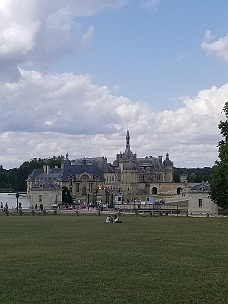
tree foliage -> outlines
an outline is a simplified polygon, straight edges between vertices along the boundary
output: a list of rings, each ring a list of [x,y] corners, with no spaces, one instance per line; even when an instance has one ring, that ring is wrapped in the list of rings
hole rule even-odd
[[[203,167],[205,168],[174,168],[174,182],[179,182],[181,181],[181,177],[182,175],[186,175],[187,177],[187,181],[189,182],[193,182],[200,183],[204,181],[204,182],[208,182],[210,180],[212,171],[212,168],[208,167]]]
[[[62,189],[62,199],[63,203],[65,203],[67,205],[72,205],[73,203],[73,199],[71,194],[68,188],[64,186]]]
[[[213,168],[211,181],[210,182],[210,196],[213,201],[217,203],[218,206],[222,207],[227,209],[228,207],[228,102],[226,102],[224,107],[223,110],[225,114],[226,120],[224,121],[220,121],[218,127],[223,138],[218,144],[219,152],[219,159],[215,164]]]
[[[51,168],[56,166],[60,167],[62,162],[64,158],[63,156],[52,156],[54,157],[41,159],[42,158],[33,158],[33,159],[29,161],[25,161],[19,168],[15,168],[7,170],[0,166],[0,188],[2,189],[6,189],[23,192],[26,192],[27,188],[26,180],[30,174],[31,174],[34,169],[42,168],[44,164],[49,164]]]

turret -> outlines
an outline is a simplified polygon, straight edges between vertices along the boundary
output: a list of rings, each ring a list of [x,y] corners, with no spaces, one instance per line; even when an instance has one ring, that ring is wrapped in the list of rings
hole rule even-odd
[[[169,155],[170,154],[166,153],[166,158],[163,162],[164,168],[164,181],[167,182],[173,182],[173,162],[169,160]]]

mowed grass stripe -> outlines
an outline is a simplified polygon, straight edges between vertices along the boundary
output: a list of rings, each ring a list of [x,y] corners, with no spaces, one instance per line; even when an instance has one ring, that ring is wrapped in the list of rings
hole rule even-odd
[[[222,218],[158,217],[146,217],[122,216],[123,224],[104,224],[105,216],[65,216],[61,215],[53,216],[0,216],[0,260],[1,266],[0,303],[128,303],[228,303],[228,277],[227,273],[228,237],[228,219]]]

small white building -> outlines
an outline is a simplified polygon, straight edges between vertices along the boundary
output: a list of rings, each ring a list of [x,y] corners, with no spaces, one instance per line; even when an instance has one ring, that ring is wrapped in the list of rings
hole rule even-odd
[[[218,206],[210,199],[209,194],[209,189],[210,191],[208,184],[204,183],[201,183],[201,184],[191,187],[188,194],[189,198],[188,203],[188,214],[197,215],[207,215],[205,214],[212,215],[218,215]]]
[[[58,188],[32,188],[30,195],[30,208],[33,204],[34,207],[37,203],[38,208],[39,207],[41,203],[45,209],[51,209],[53,204],[55,204],[57,205],[62,203],[62,190],[59,186]]]

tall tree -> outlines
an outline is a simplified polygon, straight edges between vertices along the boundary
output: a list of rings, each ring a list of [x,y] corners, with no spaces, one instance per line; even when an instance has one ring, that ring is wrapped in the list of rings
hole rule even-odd
[[[226,102],[224,107],[223,110],[225,114],[226,120],[224,121],[220,121],[218,127],[223,138],[218,144],[219,150],[219,159],[215,164],[213,168],[212,175],[212,177],[210,181],[210,186],[211,190],[210,192],[210,196],[213,201],[217,203],[217,205],[223,208],[228,208],[228,102]]]

